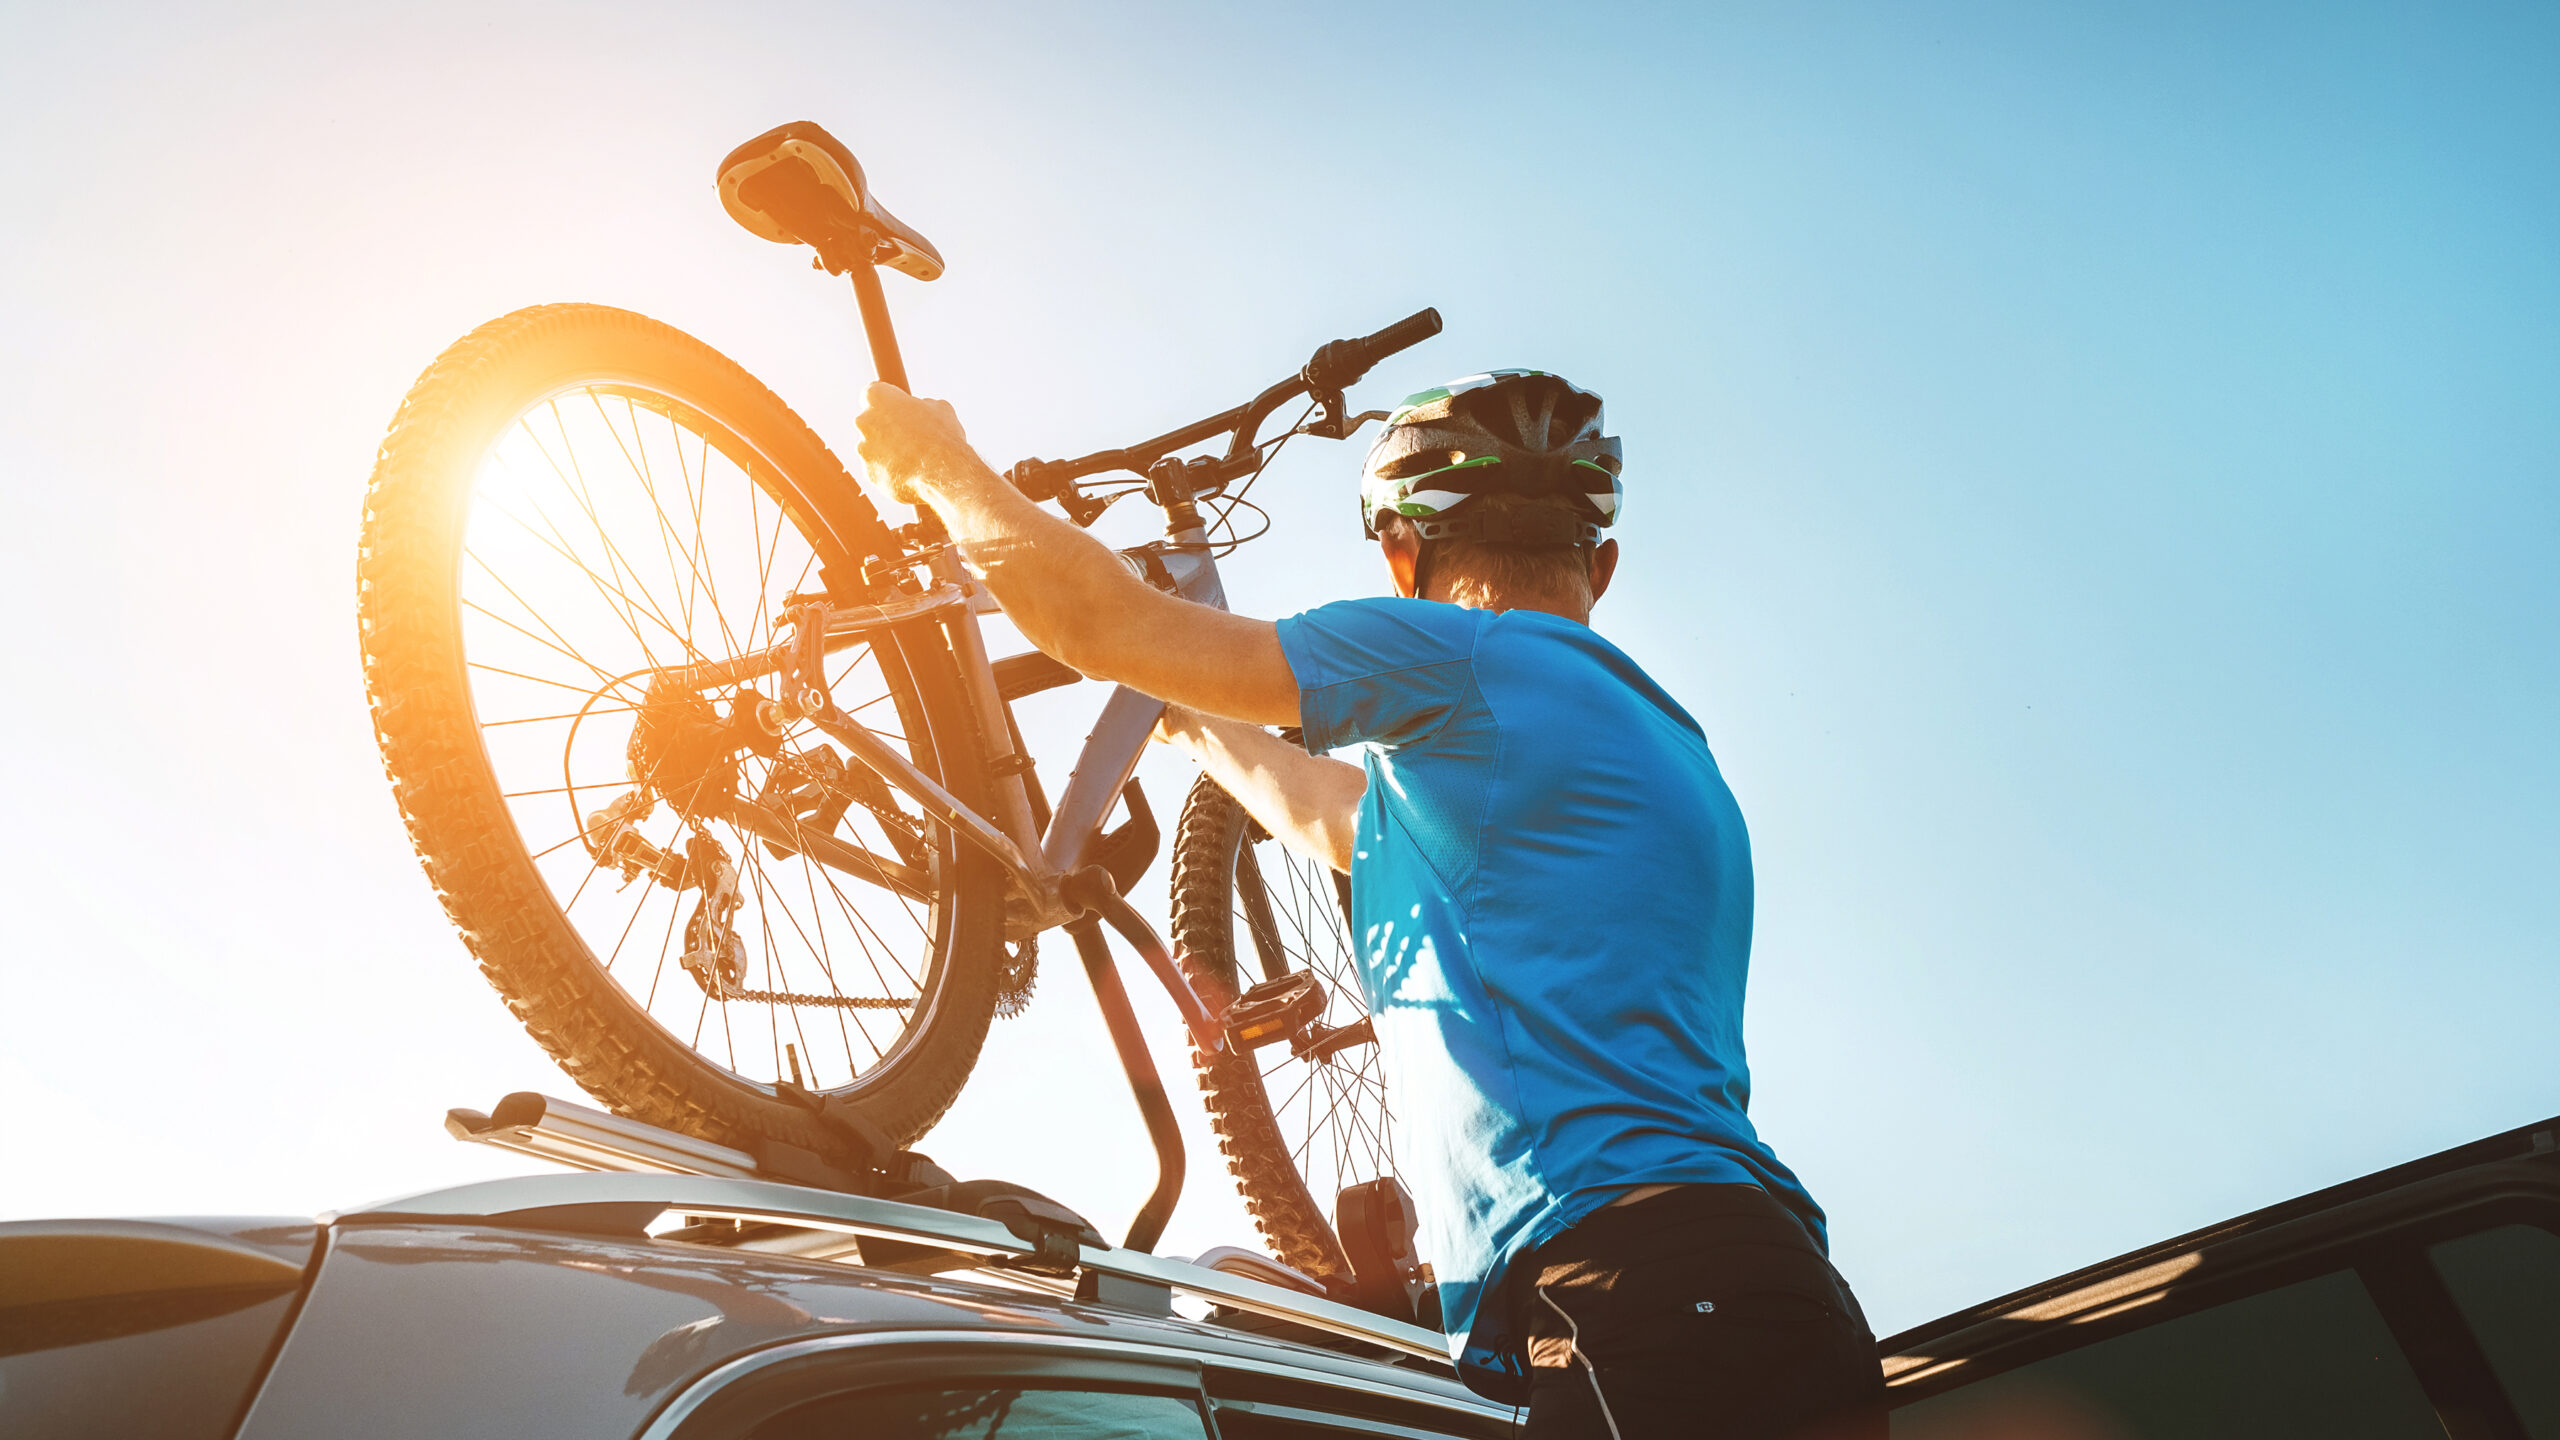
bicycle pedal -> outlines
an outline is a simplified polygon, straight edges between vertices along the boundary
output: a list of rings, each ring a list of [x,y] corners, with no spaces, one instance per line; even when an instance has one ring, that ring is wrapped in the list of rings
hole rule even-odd
[[[1320,983],[1310,971],[1296,971],[1277,979],[1261,982],[1248,989],[1228,1008],[1224,1021],[1235,1044],[1253,1050],[1295,1036],[1325,1012],[1327,998]]]

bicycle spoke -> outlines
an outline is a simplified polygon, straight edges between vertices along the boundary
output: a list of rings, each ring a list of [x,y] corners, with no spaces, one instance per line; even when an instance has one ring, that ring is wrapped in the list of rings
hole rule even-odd
[[[493,502],[490,506],[567,563],[572,570],[579,574],[645,653],[649,652],[648,643],[635,618],[638,611],[631,600],[575,553],[566,535],[537,502],[528,501],[530,508],[543,520],[543,530],[538,530],[502,505]]]
[[[574,450],[571,450],[572,470],[564,472],[529,425],[520,422],[520,427],[570,493],[570,497],[597,530],[609,567],[616,572],[617,580],[611,584],[575,555],[574,548],[563,531],[537,503],[532,508],[541,516],[557,542],[554,548],[599,589],[645,649],[646,645],[630,615],[639,611],[634,597],[620,588],[618,575],[629,569],[595,511],[591,496],[585,488],[582,469],[576,466]],[[636,602],[645,602],[647,612],[654,622],[684,644],[690,658],[700,658],[688,641],[666,620],[663,609],[633,572],[632,586],[639,591]],[[553,402],[554,419],[562,433],[564,448],[568,446],[564,421],[560,422]],[[632,609],[627,611],[611,603],[617,599]]]
[[[491,672],[534,683],[554,686],[582,694],[592,694],[596,692],[555,680],[531,675],[482,662],[465,660],[466,668]]]
[[[565,419],[560,416],[556,399],[547,403],[566,452],[570,458],[570,471],[560,473],[555,460],[554,469],[569,486],[573,498],[596,531],[608,562],[618,577],[627,574],[636,596],[625,596],[642,602],[655,622],[686,647],[688,658],[702,658],[686,636],[681,635],[666,618],[664,608],[640,580],[637,570],[625,559],[599,515],[574,447],[568,439]],[[541,449],[540,438],[527,426],[526,432]],[[545,460],[551,459],[544,447]]]
[[[513,799],[547,795],[573,793],[579,790],[606,789],[627,786],[629,781],[619,777],[613,780],[601,782],[583,782],[554,787],[502,792],[502,798]]]
[[[479,721],[483,728],[584,719],[616,714],[637,714],[640,706],[616,706],[581,712],[575,712]]]
[[[633,444],[625,447],[620,433],[604,409],[601,395],[591,387],[586,393],[600,420],[621,450],[626,463],[651,503],[650,507],[656,522],[662,557],[666,561],[669,583],[681,591],[685,582],[676,565],[673,546],[669,543],[672,531],[658,497],[648,463],[645,443],[641,443],[635,406],[628,395],[620,397],[632,424]],[[689,601],[679,603],[679,614],[685,619],[684,634],[692,634],[692,613]],[[689,555],[687,570],[698,572],[699,564]]]
[[[490,611],[476,602],[466,598],[463,602],[464,608],[480,614],[586,667],[609,684],[614,682],[618,677],[565,645],[546,640]]]
[[[804,862],[800,867],[812,914],[819,917],[819,934],[818,961],[831,986],[841,992],[841,984],[836,975],[831,948],[827,944],[823,922],[824,908],[818,900],[813,872],[819,868]],[[853,1059],[851,1034],[845,1019],[846,1015],[859,1013],[839,1007],[834,1012],[845,1051],[849,1070],[858,1074],[860,1067]],[[878,1049],[874,1047],[874,1060],[878,1058]]]
[[[761,947],[765,963],[766,990],[788,993],[791,989],[787,972],[782,962],[769,925],[761,931]],[[783,1006],[768,1002],[766,1006],[769,1036],[772,1043],[772,1060],[777,1076],[783,1073],[784,1065],[779,1027]],[[752,862],[752,880],[760,905],[766,893],[767,885],[762,862]],[[807,1038],[801,1027],[798,1007],[789,1007],[794,1033],[803,1051],[807,1050]]]

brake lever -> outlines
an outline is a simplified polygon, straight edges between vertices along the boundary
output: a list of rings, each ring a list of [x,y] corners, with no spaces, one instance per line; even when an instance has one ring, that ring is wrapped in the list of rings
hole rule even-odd
[[[1308,433],[1322,438],[1339,439],[1344,432],[1344,394],[1341,388],[1320,388],[1311,384],[1307,392],[1318,413],[1314,420],[1293,429],[1290,433]],[[1308,367],[1311,374],[1316,367],[1312,364]]]
[[[1383,410],[1369,410],[1344,420],[1333,417],[1321,416],[1297,427],[1291,433],[1336,440],[1347,439],[1371,421],[1383,421],[1390,418],[1390,412]]]
[[[1118,497],[1095,497],[1070,484],[1055,497],[1071,522],[1080,528],[1089,528]]]

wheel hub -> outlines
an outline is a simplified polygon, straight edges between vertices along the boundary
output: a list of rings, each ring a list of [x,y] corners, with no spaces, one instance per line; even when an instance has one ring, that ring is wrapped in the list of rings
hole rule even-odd
[[[771,757],[779,753],[780,737],[762,722],[763,696],[745,687],[729,698],[727,716],[720,715],[711,701],[693,690],[669,688],[653,682],[635,717],[627,751],[630,778],[635,785],[663,796],[682,814],[711,816],[722,812],[738,798],[739,756],[745,752]]]

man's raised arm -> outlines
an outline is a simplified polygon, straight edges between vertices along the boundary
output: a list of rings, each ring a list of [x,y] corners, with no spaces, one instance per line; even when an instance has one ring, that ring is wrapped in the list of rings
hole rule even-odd
[[[1299,692],[1271,622],[1242,617],[1160,592],[1136,577],[1109,548],[1023,497],[972,450],[950,404],[916,398],[878,382],[868,389],[857,452],[873,476],[903,502],[929,504],[1024,637],[1043,652],[1091,677],[1113,681],[1187,709],[1263,725],[1291,725],[1299,722]]]
[[[1368,780],[1362,767],[1308,753],[1263,728],[1203,716],[1171,707],[1158,723],[1157,736],[1185,751],[1272,836],[1290,849],[1347,875],[1354,856],[1359,811]]]

